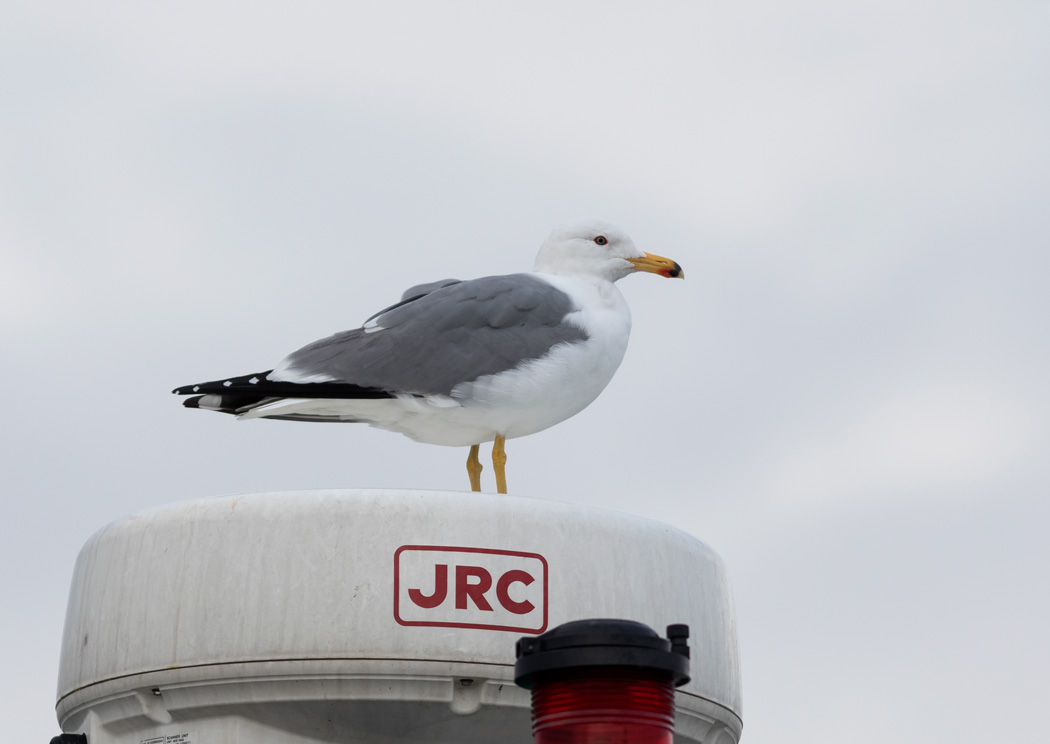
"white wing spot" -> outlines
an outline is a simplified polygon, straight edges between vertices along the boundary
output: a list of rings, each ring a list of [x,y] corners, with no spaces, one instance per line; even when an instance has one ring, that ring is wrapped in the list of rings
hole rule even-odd
[[[258,377],[252,377],[249,381],[250,384],[256,384],[260,381]]]
[[[228,380],[223,383],[224,387],[228,387],[232,386],[232,382]]]
[[[197,392],[200,390],[200,386],[199,385],[195,385],[193,388],[193,392]]]

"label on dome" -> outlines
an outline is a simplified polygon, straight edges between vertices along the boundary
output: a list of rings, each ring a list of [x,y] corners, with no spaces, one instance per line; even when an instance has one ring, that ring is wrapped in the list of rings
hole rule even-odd
[[[193,744],[195,737],[192,733],[181,733],[158,736],[142,740],[139,744]]]
[[[394,618],[400,625],[411,626],[462,627],[538,634],[546,631],[548,585],[547,560],[535,553],[468,547],[405,545],[394,552]]]

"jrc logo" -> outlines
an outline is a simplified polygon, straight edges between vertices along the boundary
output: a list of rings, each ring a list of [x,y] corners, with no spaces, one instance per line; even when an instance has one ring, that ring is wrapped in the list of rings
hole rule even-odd
[[[547,627],[547,563],[541,554],[467,547],[407,545],[396,549],[394,556],[394,617],[399,624],[409,626],[464,627],[541,634]]]

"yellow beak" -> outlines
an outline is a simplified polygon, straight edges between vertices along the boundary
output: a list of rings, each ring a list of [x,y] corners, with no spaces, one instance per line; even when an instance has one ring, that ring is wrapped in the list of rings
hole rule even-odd
[[[644,271],[657,274],[667,278],[684,278],[684,273],[679,264],[673,260],[653,254],[645,253],[642,257],[626,259],[632,264],[636,270]]]

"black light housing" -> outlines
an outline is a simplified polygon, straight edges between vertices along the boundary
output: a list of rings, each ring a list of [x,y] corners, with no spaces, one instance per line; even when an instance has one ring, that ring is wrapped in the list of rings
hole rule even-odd
[[[533,732],[536,744],[590,744],[594,742],[614,741],[626,744],[671,744],[673,736],[673,688],[689,681],[688,625],[668,625],[666,640],[643,623],[616,619],[591,619],[566,623],[536,637],[522,637],[516,645],[515,683],[532,691]]]

